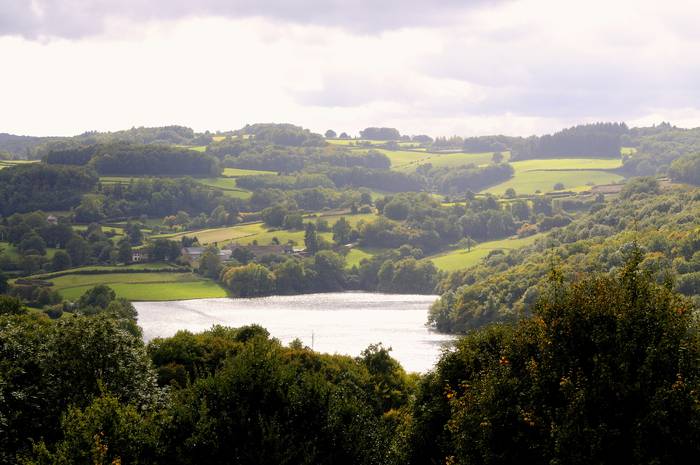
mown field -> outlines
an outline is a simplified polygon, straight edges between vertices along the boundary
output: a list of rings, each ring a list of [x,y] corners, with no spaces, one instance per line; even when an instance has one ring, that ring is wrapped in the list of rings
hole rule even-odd
[[[244,223],[228,227],[207,229],[195,231],[189,231],[172,234],[165,234],[153,236],[153,238],[160,238],[178,239],[183,236],[196,237],[202,245],[215,244],[221,246],[231,242],[235,242],[245,245],[250,244],[255,241],[260,245],[267,245],[272,243],[273,238],[277,238],[280,243],[284,244],[291,240],[299,245],[303,245],[304,239],[304,230],[294,231],[267,228],[265,224],[261,222]],[[331,226],[341,217],[345,217],[351,225],[355,226],[361,221],[372,221],[378,217],[374,214],[340,215],[340,214],[321,216],[311,215],[306,217],[304,222],[315,222],[319,217],[325,220]],[[333,233],[320,233],[321,236],[330,241]]]
[[[483,192],[501,195],[509,188],[514,188],[517,194],[531,195],[540,192],[552,192],[556,183],[562,183],[565,190],[582,190],[594,185],[618,183],[625,178],[613,171],[621,166],[621,159],[598,158],[557,158],[555,159],[538,159],[510,162],[515,171],[514,177],[507,181],[486,189]]]
[[[223,173],[223,177],[239,177],[257,175],[273,175],[278,174],[274,171],[254,170],[235,168],[224,168]]]
[[[473,247],[468,251],[465,249],[454,250],[449,252],[425,258],[432,261],[438,269],[445,271],[452,271],[469,268],[476,265],[492,251],[497,250],[511,250],[523,247],[531,244],[544,235],[538,234],[524,238],[499,240],[480,243]]]
[[[368,140],[360,139],[325,139],[329,144],[347,146],[351,146],[374,145],[378,145],[385,144],[387,141]]]
[[[74,300],[78,298],[89,289],[97,285],[103,284],[113,288],[118,297],[122,297],[134,301],[143,301],[150,300],[157,301],[223,297],[227,295],[225,290],[215,282],[190,273],[161,272],[145,273],[116,273],[102,274],[72,274],[49,279],[54,283],[54,287],[65,299]],[[147,264],[150,268],[153,264]]]
[[[0,160],[0,169],[1,169],[22,164],[33,163],[39,162],[36,160]]]

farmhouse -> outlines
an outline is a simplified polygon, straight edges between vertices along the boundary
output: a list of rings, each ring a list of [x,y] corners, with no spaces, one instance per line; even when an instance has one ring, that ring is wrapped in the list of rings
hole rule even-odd
[[[183,259],[187,262],[191,264],[196,262],[200,259],[202,255],[207,249],[204,247],[184,247],[181,252]],[[219,251],[218,254],[221,260],[224,261],[230,260],[232,252],[232,250],[225,249]]]
[[[135,263],[144,262],[148,261],[149,257],[149,254],[147,249],[134,249],[132,252],[132,262]]]
[[[231,252],[236,249],[239,249],[251,252],[256,258],[271,254],[279,255],[290,254],[294,253],[294,250],[292,246],[288,244],[282,245],[270,244],[272,245],[258,245],[252,244],[246,245],[242,245],[235,243],[231,243],[224,247],[224,250]]]

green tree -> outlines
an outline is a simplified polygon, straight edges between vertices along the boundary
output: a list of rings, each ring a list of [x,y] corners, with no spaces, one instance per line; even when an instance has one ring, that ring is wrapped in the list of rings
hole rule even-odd
[[[525,463],[540,464],[563,463],[685,463],[700,452],[700,343],[698,322],[693,315],[692,304],[663,286],[659,286],[639,269],[641,254],[633,248],[632,257],[617,276],[595,275],[568,285],[557,272],[552,274],[550,285],[537,304],[534,317],[513,325],[502,325],[471,333],[458,343],[456,352],[444,355],[435,372],[426,379],[416,404],[411,446],[414,463],[439,463],[447,459],[453,463]]]
[[[19,249],[23,252],[32,252],[39,255],[46,255],[46,244],[42,237],[37,234],[33,232],[25,235],[22,239],[19,245]]]
[[[126,239],[121,239],[118,244],[118,253],[117,257],[118,261],[122,263],[127,264],[131,263],[132,259],[132,248],[130,242]]]
[[[5,295],[0,295],[0,315],[20,315],[26,313],[26,309],[19,298],[9,296]]]
[[[221,260],[219,256],[218,249],[214,247],[208,247],[201,256],[199,262],[198,272],[204,276],[214,279],[218,279],[222,268]]]
[[[85,292],[79,299],[77,303],[80,308],[86,308],[93,307],[105,310],[110,303],[116,299],[116,294],[113,289],[106,285],[98,285]]]
[[[66,252],[62,250],[57,250],[52,258],[51,263],[51,269],[54,271],[58,271],[70,268],[71,266],[71,260],[70,255]]]
[[[4,294],[8,291],[9,287],[8,279],[6,274],[0,270],[0,294]]]
[[[332,227],[333,236],[333,240],[336,244],[341,245],[349,243],[351,234],[352,228],[350,224],[345,218],[346,217],[341,217]]]
[[[308,222],[310,223],[306,223],[305,230],[305,234],[304,241],[306,248],[307,252],[313,255],[317,253],[319,249],[319,243],[315,224]]]
[[[317,253],[313,259],[313,268],[315,272],[315,286],[318,291],[335,291],[342,290],[345,286],[346,281],[345,264],[345,260],[343,256],[329,250],[324,250]]]
[[[269,295],[274,291],[275,277],[265,266],[254,263],[250,263],[247,265],[229,268],[223,273],[222,280],[235,297],[252,297]]]
[[[89,257],[89,252],[88,254],[89,247],[87,241],[78,236],[74,236],[74,237],[70,239],[66,245],[66,251],[70,257],[72,266],[80,266],[86,263]]]

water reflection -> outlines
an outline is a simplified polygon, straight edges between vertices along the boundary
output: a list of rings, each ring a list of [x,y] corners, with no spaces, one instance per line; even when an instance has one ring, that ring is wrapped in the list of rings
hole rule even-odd
[[[434,332],[425,326],[429,306],[436,300],[437,296],[360,293],[353,292],[270,297],[253,299],[210,299],[164,302],[139,302],[134,304],[139,312],[139,323],[143,329],[146,342],[154,337],[169,336],[182,329],[198,332],[217,324],[235,327],[256,323],[266,327],[272,335],[286,344],[296,338],[318,351],[356,356],[370,344],[379,342],[392,347],[392,355],[409,371],[425,372],[431,369],[444,347],[449,346],[453,337]]]

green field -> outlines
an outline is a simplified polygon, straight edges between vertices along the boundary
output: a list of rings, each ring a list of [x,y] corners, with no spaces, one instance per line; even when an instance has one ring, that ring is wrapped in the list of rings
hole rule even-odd
[[[0,169],[19,165],[23,164],[34,163],[38,162],[38,160],[0,160]]]
[[[384,144],[388,141],[369,140],[357,139],[325,139],[329,144],[336,145],[349,146],[354,145],[361,146],[364,144],[375,145],[379,145]]]
[[[236,178],[230,177],[220,177],[216,178],[209,178],[197,179],[197,182],[204,185],[215,189],[224,191],[224,195],[242,199],[247,199],[252,196],[252,192],[244,189],[238,188],[237,185]]]
[[[104,284],[114,289],[118,296],[135,301],[160,300],[173,300],[224,297],[227,295],[225,290],[216,283],[210,280],[202,278],[190,273],[155,272],[153,273],[116,273],[89,275],[82,275],[76,274],[62,276],[49,280],[54,283],[54,288],[65,298],[71,300],[77,299],[87,290],[97,285]]]
[[[611,170],[621,167],[622,159],[598,158],[556,158],[554,159],[536,159],[511,162],[515,172],[514,176],[509,180],[486,189],[483,192],[501,195],[509,188],[513,188],[518,195],[530,195],[539,192],[552,192],[555,184],[562,183],[565,190],[581,191],[592,185],[611,184],[620,182],[625,178]]]
[[[484,242],[475,246],[469,251],[462,249],[455,250],[427,258],[433,262],[437,268],[443,271],[453,271],[472,267],[476,265],[493,250],[510,250],[520,248],[533,243],[543,235],[541,233],[524,238],[512,239]]]
[[[637,150],[635,147],[622,147],[621,150],[621,155],[632,155],[636,154]]]
[[[225,243],[240,239],[244,237],[260,234],[266,231],[262,222],[256,223],[247,223],[229,227],[208,229],[196,231],[189,231],[175,234],[159,235],[153,236],[153,238],[163,237],[173,239],[178,239],[183,236],[196,237],[201,244]]]
[[[254,170],[235,168],[224,168],[223,173],[223,177],[233,177],[231,178],[239,177],[257,175],[274,175],[278,174],[274,171]]]
[[[168,234],[153,236],[153,238],[163,237],[177,240],[183,236],[196,237],[201,245],[214,244],[223,245],[230,242],[235,242],[246,245],[256,241],[261,245],[267,245],[271,243],[273,238],[277,238],[282,244],[292,241],[301,245],[304,241],[304,231],[296,231],[268,229],[264,223],[260,222],[244,223],[230,227],[216,228],[194,231],[189,231],[173,234]],[[374,214],[359,214],[353,215],[306,216],[304,222],[314,222],[319,217],[325,220],[331,226],[342,216],[346,218],[351,225],[356,226],[359,221],[372,221],[378,217]],[[320,233],[321,236],[328,240],[332,239],[332,233]]]
[[[381,251],[381,249],[372,249],[353,247],[348,253],[345,257],[346,263],[346,267],[350,268],[354,266],[359,266],[361,261],[364,259],[368,259]]]
[[[442,154],[426,152],[426,156],[419,161],[396,168],[402,171],[414,171],[419,165],[430,164],[434,167],[443,167],[450,168],[472,164],[479,166],[490,164],[492,161],[493,152],[477,153],[448,153]],[[504,152],[504,161],[508,161],[510,155],[509,152]]]

